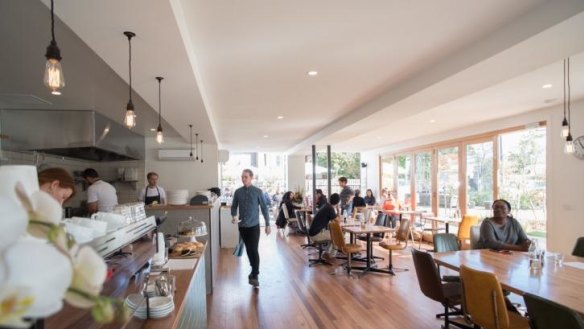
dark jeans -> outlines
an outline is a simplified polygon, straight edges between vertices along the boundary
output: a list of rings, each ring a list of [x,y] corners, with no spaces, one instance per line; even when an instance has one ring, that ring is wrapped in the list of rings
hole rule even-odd
[[[258,225],[253,227],[239,227],[240,235],[245,245],[246,250],[248,258],[250,262],[252,269],[251,275],[256,277],[259,273],[259,266],[260,260],[258,250],[259,241],[260,237],[260,226]]]
[[[396,228],[396,224],[399,219],[399,216],[397,215],[388,215],[388,216],[387,220],[392,223],[391,224],[390,226],[393,228]]]

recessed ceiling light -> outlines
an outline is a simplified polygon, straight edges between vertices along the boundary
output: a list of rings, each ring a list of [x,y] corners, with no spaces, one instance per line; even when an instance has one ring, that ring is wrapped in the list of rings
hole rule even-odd
[[[435,123],[436,122],[435,119],[432,119],[428,121],[431,123]]]
[[[268,138],[270,136],[266,135],[263,135],[263,138]]]
[[[310,76],[314,76],[318,75],[318,71],[314,70],[310,70],[312,71],[308,71],[307,74]]]
[[[550,88],[554,85],[550,84],[545,84],[541,86],[543,87],[541,88],[546,89]]]
[[[155,132],[156,130],[156,128],[150,128],[150,131]]]
[[[276,118],[278,119],[283,119],[284,117],[285,116],[281,116],[281,115]]]

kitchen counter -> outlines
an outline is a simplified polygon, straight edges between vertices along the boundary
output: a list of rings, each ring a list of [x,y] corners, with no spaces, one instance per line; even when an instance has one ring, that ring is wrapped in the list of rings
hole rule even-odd
[[[219,212],[221,203],[218,198],[213,205],[192,206],[188,205],[180,206],[150,206],[146,208],[147,216],[154,216],[159,217],[166,216],[166,220],[159,226],[159,231],[167,234],[176,235],[178,231],[178,226],[180,222],[187,220],[191,217],[196,221],[205,223],[207,228],[207,236],[197,237],[197,241],[207,242],[207,246],[205,253],[206,290],[208,294],[212,293],[215,277],[216,277],[220,246],[220,227]]]

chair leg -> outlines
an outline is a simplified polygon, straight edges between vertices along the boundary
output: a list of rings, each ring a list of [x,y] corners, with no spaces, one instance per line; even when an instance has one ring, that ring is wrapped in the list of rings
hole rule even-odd
[[[398,271],[409,271],[409,269],[405,268],[394,268],[393,264],[392,263],[392,251],[393,250],[389,249],[389,263],[388,267],[389,271],[395,272]]]
[[[347,258],[348,260],[347,265],[348,263],[347,270],[348,276],[351,276],[351,262],[352,254],[350,253],[348,253]]]

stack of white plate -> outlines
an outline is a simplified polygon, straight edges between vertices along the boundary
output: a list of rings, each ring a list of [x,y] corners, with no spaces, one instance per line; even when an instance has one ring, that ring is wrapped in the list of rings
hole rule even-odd
[[[153,297],[149,299],[149,311],[150,318],[161,318],[166,316],[170,314],[174,309],[174,303],[171,297],[169,296],[167,297]],[[145,302],[144,297],[138,294],[131,294],[126,298],[125,302],[128,307],[133,311],[135,316],[142,319],[146,319],[147,315],[146,300]]]
[[[168,204],[173,205],[184,205],[187,203],[189,191],[185,189],[183,190],[168,191],[167,194]]]

